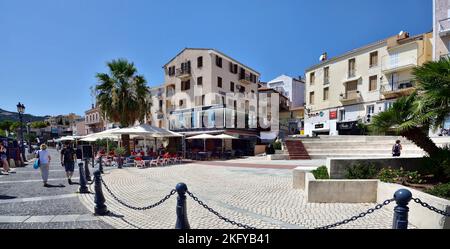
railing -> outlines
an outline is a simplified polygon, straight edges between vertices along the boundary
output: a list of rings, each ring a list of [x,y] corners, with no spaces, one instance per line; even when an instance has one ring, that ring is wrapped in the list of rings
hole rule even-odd
[[[412,80],[408,80],[406,81],[401,81],[393,83],[387,82],[381,85],[381,92],[387,92],[403,90],[405,89],[412,88],[416,85],[415,84]]]
[[[191,68],[189,67],[185,67],[187,68],[180,68],[176,69],[176,77],[183,77],[190,76],[191,72]]]
[[[330,84],[330,80],[329,77],[325,77],[324,79],[324,83],[322,84],[326,85]]]
[[[239,79],[241,82],[248,83],[253,83],[253,80],[250,74],[244,73],[240,73],[239,75]]]
[[[348,77],[349,79],[352,78],[356,77],[356,69],[350,69],[348,72]]]
[[[446,19],[439,20],[439,33],[442,35],[446,35],[449,31],[450,33],[450,18],[444,18]]]
[[[360,98],[361,96],[360,92],[358,90],[354,90],[352,91],[348,91],[343,94],[341,94],[341,100],[355,100]]]
[[[404,68],[414,67],[417,66],[417,56],[405,54],[399,54],[395,56],[390,55],[384,56],[383,55],[381,70],[384,71],[393,71],[398,70]]]
[[[95,215],[105,216],[113,214],[108,210],[102,188],[103,186],[116,202],[127,208],[138,211],[142,211],[152,209],[163,204],[174,195],[178,194],[176,206],[176,214],[177,218],[175,224],[175,229],[190,229],[187,208],[187,198],[186,194],[195,202],[223,221],[241,228],[248,229],[258,229],[251,225],[238,222],[232,219],[225,217],[201,200],[193,193],[189,191],[186,183],[178,183],[175,188],[171,190],[160,200],[151,204],[139,207],[129,204],[114,193],[102,178],[102,172],[98,170],[94,172],[94,184],[95,193],[94,202],[95,204],[94,209]],[[409,208],[408,206],[411,201],[431,211],[446,217],[450,217],[450,213],[432,206],[418,198],[414,198],[410,190],[404,189],[400,189],[393,194],[393,198],[386,200],[380,204],[378,204],[364,212],[338,222],[332,224],[316,227],[313,229],[328,229],[333,228],[353,222],[377,211],[395,202],[394,213],[392,225],[392,229],[408,229],[408,218]],[[80,194],[89,193],[86,187],[86,182],[84,174],[82,173],[80,179]],[[79,172],[83,172],[82,163]]]

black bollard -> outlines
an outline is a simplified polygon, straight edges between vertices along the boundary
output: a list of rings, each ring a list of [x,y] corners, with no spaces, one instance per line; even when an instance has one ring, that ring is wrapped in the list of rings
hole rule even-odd
[[[100,170],[101,174],[104,174],[103,170],[103,166],[102,161],[103,156],[100,156],[99,159],[99,172]]]
[[[86,184],[86,180],[83,168],[83,163],[80,163],[78,164],[79,168],[80,182],[79,193],[90,193]]]
[[[177,204],[176,211],[177,217],[175,229],[190,229],[190,227],[187,216],[186,195],[185,195],[188,189],[186,184],[182,183],[180,183],[176,185],[176,190],[178,193]]]
[[[89,162],[89,161],[87,158],[85,161],[85,170],[86,180],[88,181],[92,181],[92,179],[90,175],[90,171],[88,166]]]
[[[394,198],[397,204],[398,205],[394,208],[393,229],[407,229],[408,227],[408,213],[409,211],[408,204],[412,198],[412,194],[409,190],[405,189],[401,189],[397,191],[396,191],[394,195]]]
[[[107,207],[105,204],[105,198],[102,191],[101,172],[97,169],[94,173],[95,192],[95,196],[94,200],[95,204],[94,210],[96,215],[102,215],[100,216],[106,215],[109,211],[108,212]]]

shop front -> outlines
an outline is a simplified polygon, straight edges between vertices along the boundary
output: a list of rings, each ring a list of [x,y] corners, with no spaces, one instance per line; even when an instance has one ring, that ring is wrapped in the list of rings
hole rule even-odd
[[[358,121],[351,121],[349,122],[338,122],[337,124],[337,128],[339,135],[360,135],[364,132],[358,127]]]

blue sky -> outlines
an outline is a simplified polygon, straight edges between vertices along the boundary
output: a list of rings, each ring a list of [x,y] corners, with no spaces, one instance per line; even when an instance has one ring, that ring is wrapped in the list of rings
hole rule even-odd
[[[402,30],[415,34],[432,31],[432,0],[307,0],[164,0],[0,0],[0,108],[14,111],[18,101],[24,102],[28,113],[39,115],[53,115],[74,112],[81,115],[90,107],[91,101],[89,86],[96,84],[95,73],[106,71],[105,62],[115,58],[127,58],[135,63],[140,73],[144,75],[151,86],[162,84],[164,75],[161,67],[184,47],[200,47],[215,48],[259,71],[262,75],[262,81],[268,81],[283,73],[293,76],[303,75],[306,68],[318,62],[319,55],[326,50],[332,56],[396,34]]]

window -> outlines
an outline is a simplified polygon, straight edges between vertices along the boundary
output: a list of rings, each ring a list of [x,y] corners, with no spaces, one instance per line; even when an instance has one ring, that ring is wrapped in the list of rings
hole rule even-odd
[[[190,88],[190,80],[185,80],[187,81],[182,81],[181,84],[181,90],[184,91],[189,90]]]
[[[232,63],[233,62],[229,62],[229,69],[231,73],[235,74],[236,72],[235,71],[235,67],[237,70],[237,65]]]
[[[315,73],[313,72],[311,73],[310,74],[310,85],[313,85],[315,81]]]
[[[324,70],[324,85],[329,84],[329,67],[325,67]]]
[[[175,66],[172,66],[168,68],[167,74],[170,76],[176,75],[175,74]]]
[[[202,77],[198,77],[197,80],[197,85],[202,85],[203,81],[202,79],[204,79]]]
[[[371,53],[370,54],[370,67],[376,67],[378,64],[378,52],[376,51]]]
[[[246,89],[244,86],[240,86],[239,88],[239,92],[242,93],[244,93]]]
[[[235,64],[233,66],[233,73],[236,74],[238,73],[238,66],[239,65]]]
[[[235,84],[234,82],[230,82],[230,91],[233,92],[234,92]]]
[[[343,109],[344,110],[339,110],[339,121],[344,121],[345,119],[345,110]]]
[[[222,58],[216,55],[216,65],[221,68],[222,68]]]
[[[310,104],[314,104],[314,92],[310,92],[309,96]]]
[[[348,78],[351,78],[356,76],[356,60],[353,58],[348,61]]]
[[[367,115],[373,115],[375,110],[375,106],[373,105],[368,105],[367,108]]]
[[[377,75],[373,76],[372,75],[369,79],[369,91],[373,91],[377,90]]]
[[[179,100],[179,107],[182,108],[184,107],[184,101],[183,100]]]
[[[203,66],[203,57],[201,56],[197,58],[197,67],[200,68]]]
[[[222,79],[223,78],[219,77],[217,79],[217,86],[220,88],[222,88]]]
[[[324,101],[328,100],[329,96],[329,88],[327,87],[323,89],[323,99]]]

